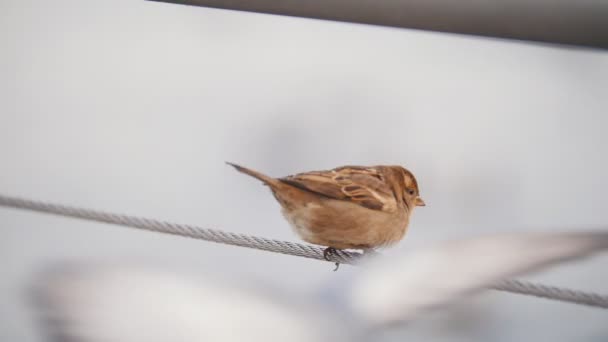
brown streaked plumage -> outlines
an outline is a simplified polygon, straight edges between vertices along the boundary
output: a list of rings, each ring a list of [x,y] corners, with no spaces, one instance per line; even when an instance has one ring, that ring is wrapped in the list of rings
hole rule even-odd
[[[424,201],[420,198],[418,185],[413,174],[401,166],[345,166],[325,171],[311,171],[281,178],[273,178],[258,172],[232,163],[228,163],[241,172],[256,178],[268,185],[282,208],[282,212],[299,236],[307,242],[329,247],[328,251],[335,249],[368,249],[392,245],[401,240],[406,233],[411,215],[415,206],[425,206]]]

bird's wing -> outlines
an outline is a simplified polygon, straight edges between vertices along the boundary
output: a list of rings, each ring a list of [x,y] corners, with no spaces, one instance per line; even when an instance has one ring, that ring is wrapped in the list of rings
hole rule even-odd
[[[380,257],[373,259],[365,266],[358,278],[351,282],[350,300],[356,313],[367,321],[379,325],[391,324],[395,322],[411,320],[426,310],[443,306],[455,300],[481,291],[504,280],[544,269],[554,265],[587,256],[600,251],[608,250],[608,231],[572,233],[525,233],[483,236],[469,239],[450,241],[416,252],[400,256]]]
[[[349,201],[370,209],[391,212],[395,211],[397,207],[396,199],[392,189],[381,172],[377,168],[371,167],[346,166],[325,171],[317,171],[307,172],[281,178],[280,180],[290,185],[334,199]]]

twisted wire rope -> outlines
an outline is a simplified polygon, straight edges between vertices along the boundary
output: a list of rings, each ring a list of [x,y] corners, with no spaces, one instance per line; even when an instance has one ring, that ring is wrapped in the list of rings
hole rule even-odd
[[[217,230],[188,225],[180,224],[134,216],[118,214],[20,198],[0,195],[0,206],[46,213],[50,214],[130,227],[156,232],[188,237],[201,240],[255,249],[325,261],[323,253],[324,248],[309,245]],[[584,305],[608,309],[608,295],[602,295],[594,293],[540,284],[519,280],[506,280],[490,287],[496,290]],[[362,254],[356,252],[338,251],[328,256],[329,261],[353,265]]]

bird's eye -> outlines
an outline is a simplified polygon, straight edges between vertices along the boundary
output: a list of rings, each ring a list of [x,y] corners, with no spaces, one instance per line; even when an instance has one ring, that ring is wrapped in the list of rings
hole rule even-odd
[[[415,190],[411,189],[408,189],[407,192],[408,194],[413,196],[415,194]]]

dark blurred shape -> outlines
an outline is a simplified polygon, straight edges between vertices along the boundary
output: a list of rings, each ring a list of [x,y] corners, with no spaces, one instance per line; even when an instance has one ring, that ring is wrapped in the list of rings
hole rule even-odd
[[[511,0],[507,1],[491,0],[463,0],[459,1],[439,0],[286,0],[282,1],[270,0],[150,0],[155,1],[245,11],[301,17],[386,26],[475,35],[608,49],[608,1],[577,0]]]

